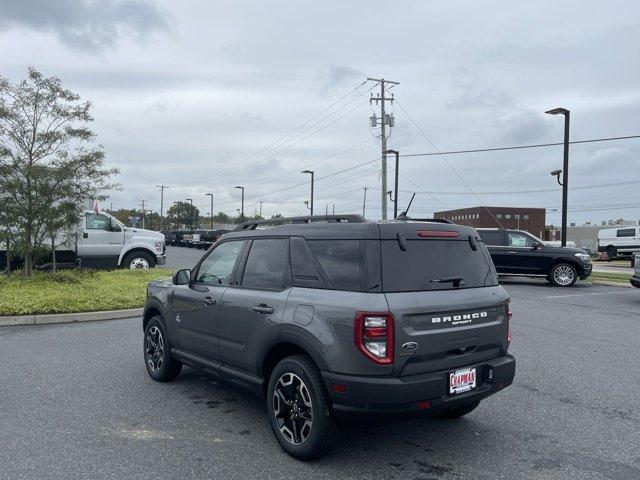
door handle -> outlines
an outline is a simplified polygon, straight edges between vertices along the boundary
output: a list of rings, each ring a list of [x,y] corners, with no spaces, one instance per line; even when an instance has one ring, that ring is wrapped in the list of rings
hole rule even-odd
[[[506,253],[511,254],[516,254],[519,252],[513,251],[509,251]]]
[[[83,238],[88,238],[88,232],[83,232],[82,235]]]
[[[273,314],[274,310],[274,308],[269,306],[265,304],[258,304],[260,305],[253,306],[252,309],[254,311],[261,314]]]
[[[202,301],[207,305],[214,305],[216,304],[216,300],[210,297],[204,297],[206,298]]]

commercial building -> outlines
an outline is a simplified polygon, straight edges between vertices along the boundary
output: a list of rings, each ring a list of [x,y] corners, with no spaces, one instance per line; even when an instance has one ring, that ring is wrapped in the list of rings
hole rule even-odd
[[[500,228],[498,227],[524,230],[544,240],[545,232],[546,210],[541,208],[502,207],[480,206],[467,208],[435,212],[433,218],[440,219],[446,219],[458,224],[470,226],[477,228]]]

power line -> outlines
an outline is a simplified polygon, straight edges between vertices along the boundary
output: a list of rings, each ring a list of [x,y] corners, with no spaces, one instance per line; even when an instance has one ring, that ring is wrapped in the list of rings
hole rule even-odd
[[[424,153],[402,154],[399,156],[404,157],[410,157],[448,155],[462,154],[484,152],[502,151],[511,150],[536,148],[558,146],[564,145],[563,141],[562,142],[548,143],[523,145],[500,147],[485,148],[464,150],[459,150],[440,152],[440,151]],[[640,138],[640,135],[630,135],[626,136],[610,137],[570,141],[569,144],[580,144],[602,142]],[[406,113],[399,103],[400,108]]]
[[[406,110],[400,102],[397,102],[399,106],[404,113],[425,138],[435,151],[439,154],[442,159],[446,164],[454,173],[458,178],[476,198],[481,205],[484,203],[480,198],[473,190],[451,163],[447,160],[445,156],[440,154],[438,149],[422,129],[416,122],[413,118]],[[502,228],[503,226],[496,216],[488,208],[487,211],[494,219],[497,224]]]

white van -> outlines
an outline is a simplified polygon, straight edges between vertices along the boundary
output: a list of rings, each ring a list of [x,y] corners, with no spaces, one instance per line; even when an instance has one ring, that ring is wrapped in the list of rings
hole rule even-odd
[[[634,252],[640,252],[640,226],[627,226],[623,227],[599,230],[598,235],[598,251],[607,253],[609,260],[611,260],[618,256],[623,256],[633,258]]]

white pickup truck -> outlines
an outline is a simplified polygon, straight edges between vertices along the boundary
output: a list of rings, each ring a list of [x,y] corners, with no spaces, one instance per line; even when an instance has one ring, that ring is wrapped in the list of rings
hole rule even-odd
[[[166,263],[166,248],[164,235],[158,232],[142,229],[126,227],[114,217],[105,212],[98,212],[88,209],[79,220],[77,227],[71,233],[68,240],[61,245],[56,246],[56,258],[64,262],[73,262],[84,268],[106,269],[120,267],[132,269],[147,269]],[[4,258],[5,252],[1,251],[0,256]]]

